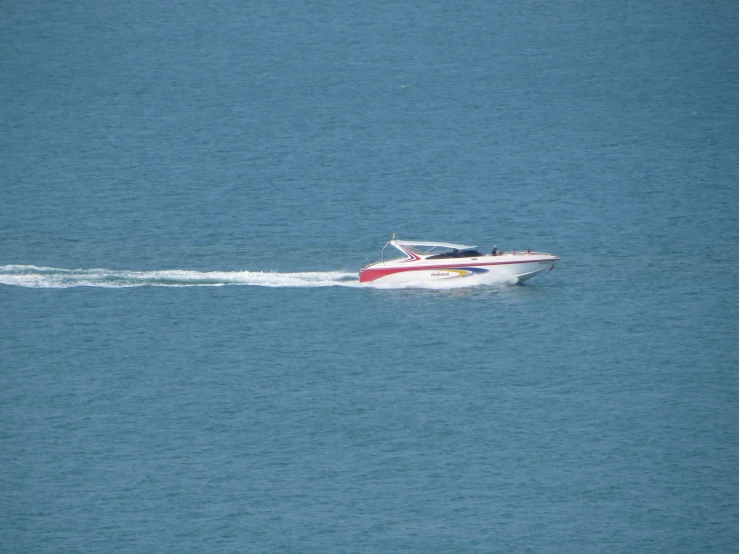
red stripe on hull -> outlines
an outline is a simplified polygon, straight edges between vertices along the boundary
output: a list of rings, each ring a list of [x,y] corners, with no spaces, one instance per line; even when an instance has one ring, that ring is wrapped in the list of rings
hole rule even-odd
[[[479,263],[461,263],[445,265],[433,265],[389,268],[385,269],[373,268],[369,267],[361,272],[359,278],[359,282],[370,282],[392,274],[412,271],[429,270],[460,269],[467,267],[484,267],[504,265],[534,263],[558,261],[560,259],[556,258],[555,259],[521,260],[515,261]]]

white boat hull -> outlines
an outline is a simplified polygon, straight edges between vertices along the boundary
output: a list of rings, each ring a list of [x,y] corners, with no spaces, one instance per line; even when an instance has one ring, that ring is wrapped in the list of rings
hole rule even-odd
[[[415,283],[423,284],[429,282],[452,280],[464,280],[486,282],[524,282],[542,273],[553,269],[558,258],[551,256],[514,256],[486,256],[473,260],[460,260],[452,265],[449,260],[438,260],[436,264],[431,260],[423,260],[424,263],[399,261],[379,262],[370,265],[363,269],[360,275],[360,281],[391,285]]]

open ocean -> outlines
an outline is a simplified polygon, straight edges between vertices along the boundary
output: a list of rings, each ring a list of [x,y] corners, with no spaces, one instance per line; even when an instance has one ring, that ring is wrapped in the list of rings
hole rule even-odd
[[[2,1],[0,40],[0,551],[11,553],[329,553],[739,553],[739,5],[734,1],[579,2],[325,1]],[[358,268],[375,259],[390,236],[552,252],[562,258],[556,269],[521,285],[386,289],[358,284]]]

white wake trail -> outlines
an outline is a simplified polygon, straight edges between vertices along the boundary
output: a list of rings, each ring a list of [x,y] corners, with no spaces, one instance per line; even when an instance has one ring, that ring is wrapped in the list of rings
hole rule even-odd
[[[358,275],[354,273],[340,272],[309,272],[287,273],[240,271],[222,272],[218,271],[208,272],[185,270],[135,271],[100,269],[67,269],[21,265],[0,266],[0,284],[34,288],[55,288],[88,287],[119,288],[147,286],[172,287],[205,286],[225,286],[230,285],[276,287],[294,287],[359,286]]]

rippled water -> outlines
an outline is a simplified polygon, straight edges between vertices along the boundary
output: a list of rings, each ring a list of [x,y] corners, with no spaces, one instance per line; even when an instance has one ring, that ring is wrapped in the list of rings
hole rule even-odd
[[[0,550],[11,552],[177,551],[182,552],[735,552],[739,506],[737,265],[731,254],[739,241],[737,8],[729,2],[638,5],[398,3],[148,5],[131,1],[116,4],[32,2],[12,7],[0,22],[4,82],[0,89],[0,417]],[[358,284],[358,268],[375,259],[390,236],[553,252],[562,259],[556,269],[519,286],[493,282],[458,288],[380,288]]]

